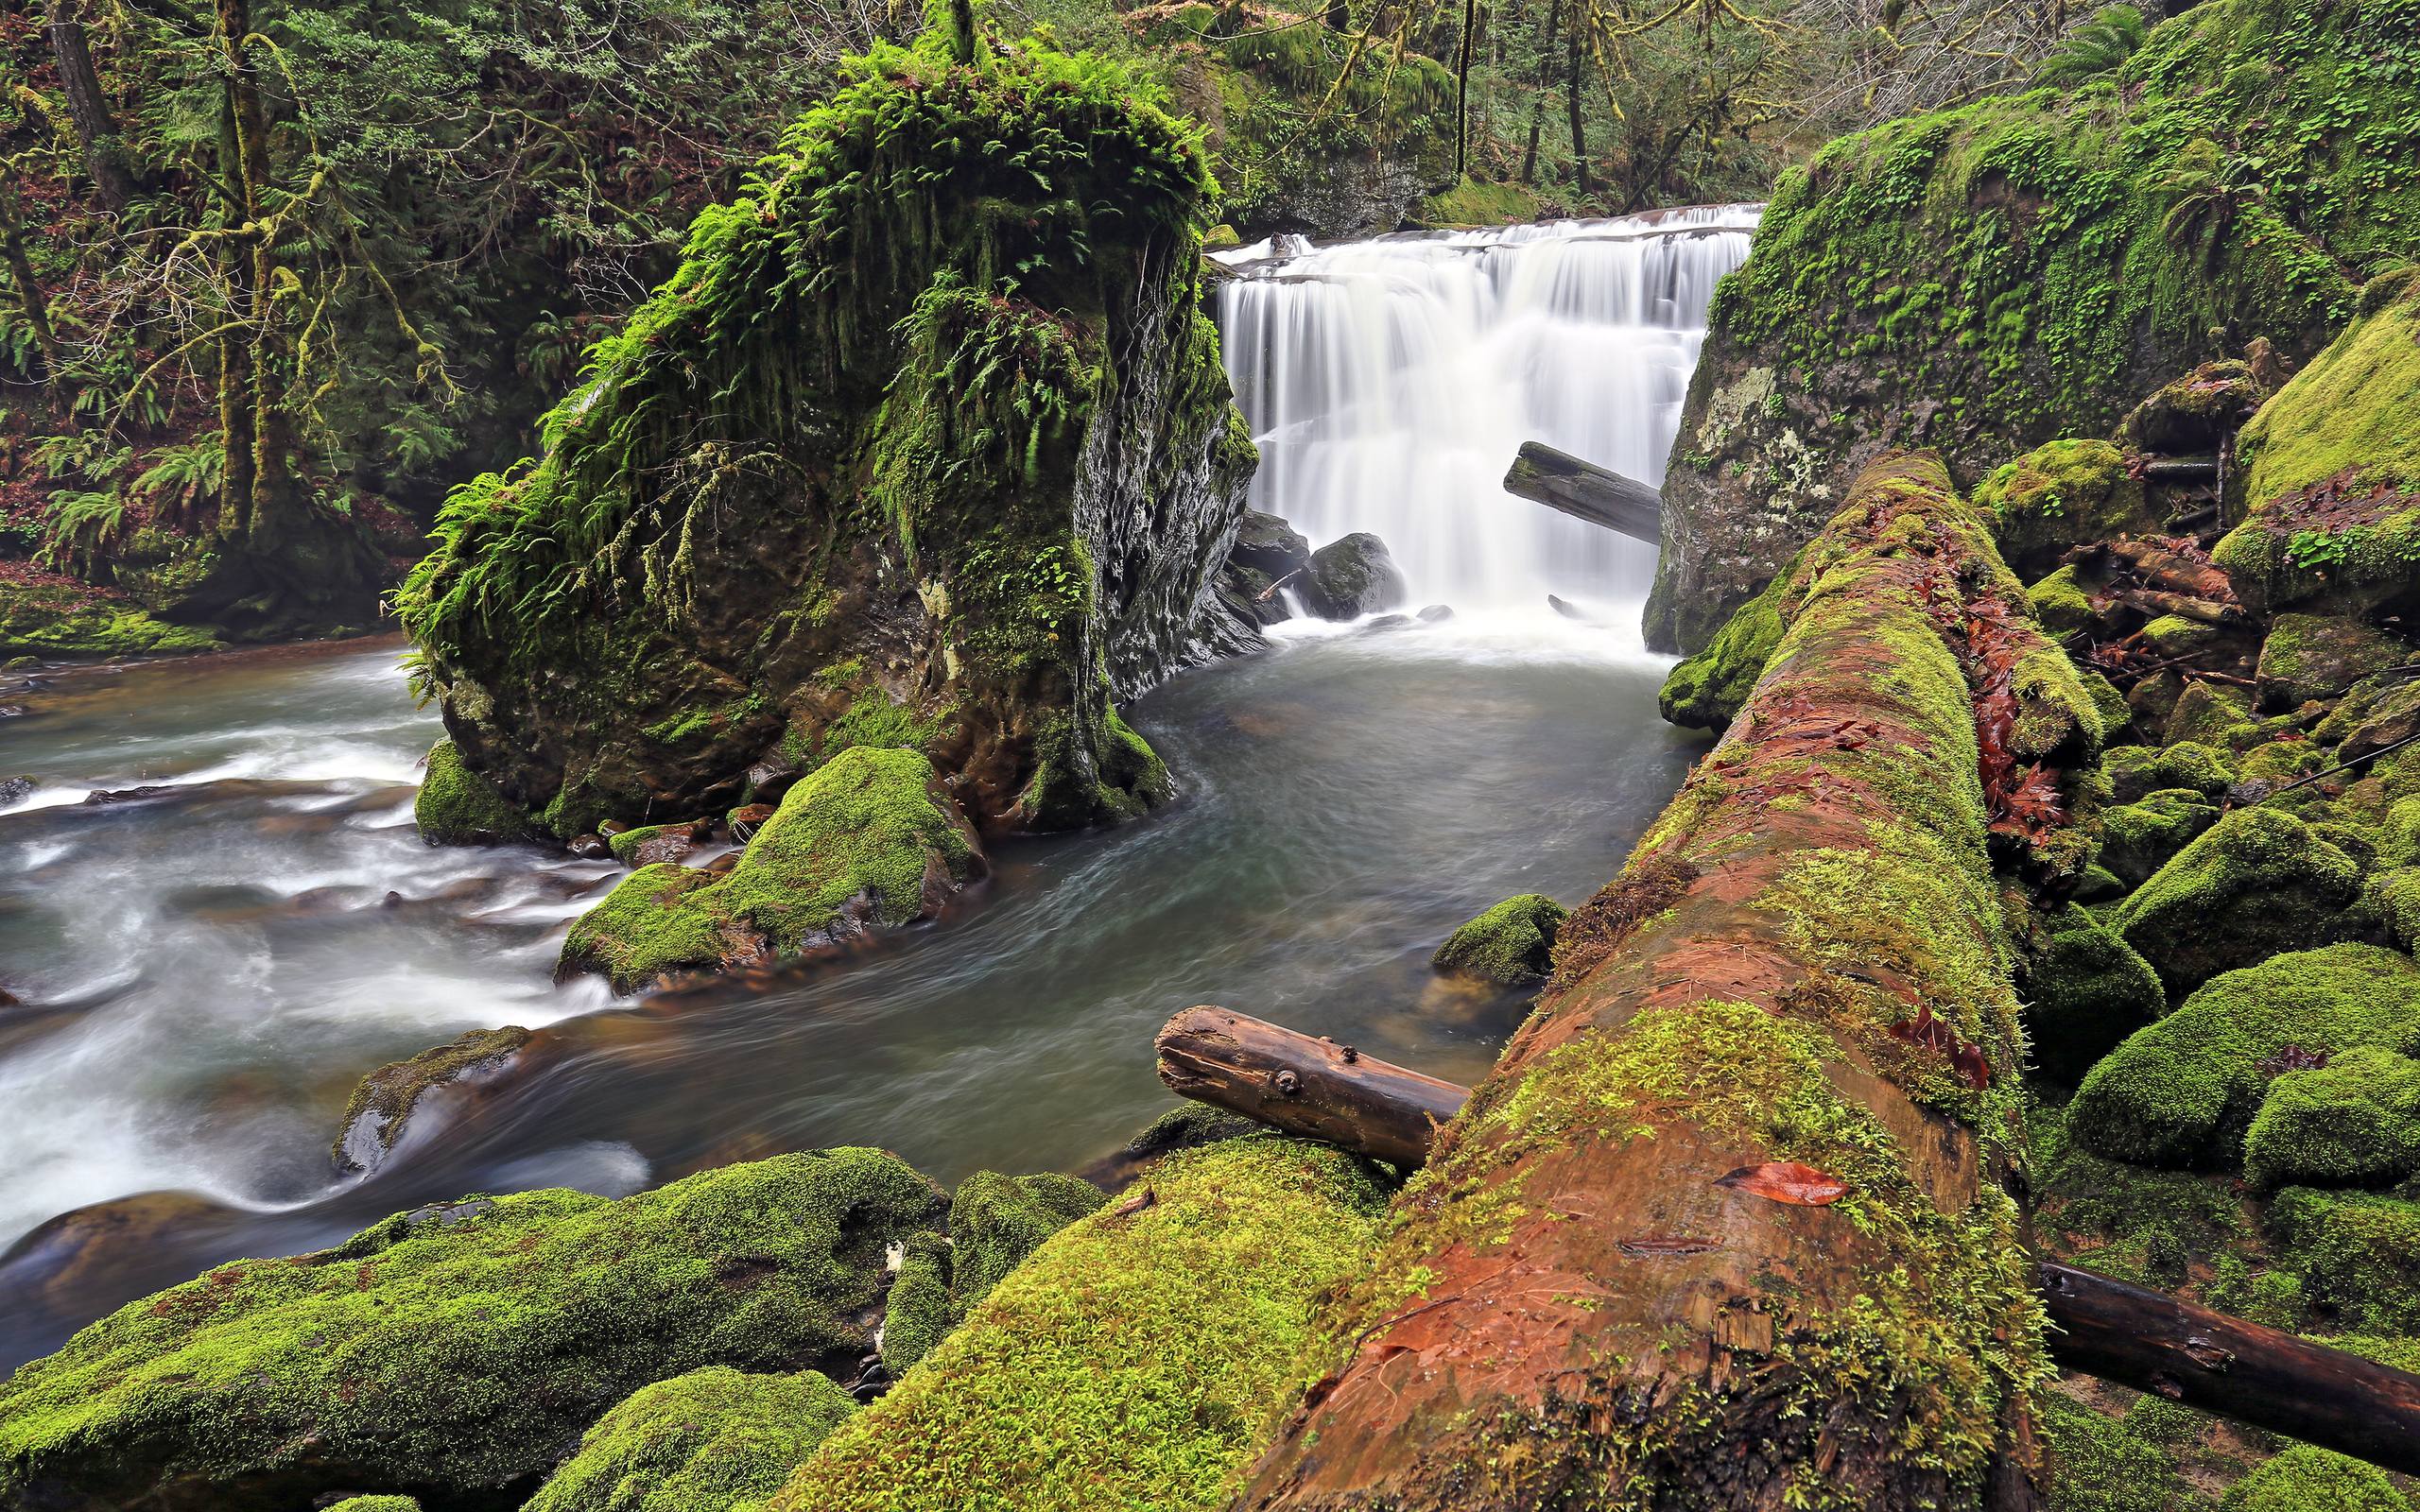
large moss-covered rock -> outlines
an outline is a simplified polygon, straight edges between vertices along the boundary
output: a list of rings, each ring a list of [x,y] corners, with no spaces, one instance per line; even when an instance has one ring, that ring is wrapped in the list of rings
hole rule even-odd
[[[32,572],[24,576],[0,576],[0,661],[22,655],[88,658],[194,652],[211,649],[218,644],[208,628],[163,621],[122,595],[71,579]]]
[[[910,747],[928,757],[983,827],[1065,828],[1128,816],[1167,796],[1166,772],[1111,706],[1201,654],[1212,585],[1240,516],[1253,447],[1231,403],[1195,255],[1212,184],[1188,129],[1150,106],[1120,69],[1037,45],[954,65],[937,39],[913,53],[879,46],[850,82],[796,126],[734,200],[700,215],[673,278],[590,356],[590,379],[544,421],[543,456],[458,489],[396,603],[463,761],[562,835],[610,818],[712,813],[729,805],[760,762],[804,771],[852,747]]]
[[[2118,429],[2117,438],[2128,452],[2170,455],[2216,455],[2256,411],[2264,394],[2250,363],[2231,359],[2204,363],[2192,372],[2161,387],[2132,409]]]
[[[1543,981],[1553,970],[1553,946],[1569,911],[1544,894],[1524,894],[1501,901],[1453,932],[1430,957],[1434,971],[1470,976],[1506,988]]]
[[[913,1366],[1004,1278],[1054,1233],[1102,1206],[1107,1198],[1099,1187],[1077,1177],[1048,1172],[1014,1177],[980,1171],[963,1180],[953,1194],[946,1242],[908,1247],[888,1302],[881,1346],[882,1364],[895,1377]]]
[[[1672,668],[1659,693],[1659,709],[1665,720],[1683,727],[1718,730],[1726,729],[1749,697],[1787,628],[1789,614],[1806,591],[1792,564],[1776,574],[1772,582],[1730,617],[1703,648]]]
[[[2130,473],[2124,455],[2109,442],[2094,439],[2065,439],[2049,441],[1987,475],[1974,490],[1974,504],[1989,517],[2004,559],[2021,576],[2031,578],[2049,572],[2069,546],[2157,530],[2160,522],[2146,505],[2143,485]]]
[[[2165,1512],[2185,1491],[2185,1483],[2174,1456],[2124,1423],[2083,1405],[2059,1391],[2046,1392],[2036,1422],[2047,1446],[2048,1494],[2045,1502],[2048,1512]]]
[[[2083,1148],[2116,1159],[2177,1168],[2232,1167],[2239,1158],[2244,1134],[2278,1070],[2292,1065],[2296,1056],[2335,1055],[2367,1047],[2405,1053],[2420,1049],[2420,967],[2400,954],[2373,946],[2349,943],[2282,955],[2211,979],[2169,1016],[2133,1034],[2086,1074],[2068,1111],[2071,1134]]]
[[[1364,1260],[1387,1196],[1365,1166],[1329,1146],[1262,1137],[1225,1142],[1167,1156],[1126,1197],[1061,1231],[1009,1275],[895,1389],[824,1442],[774,1502],[775,1512],[962,1512],[978,1507],[1021,1512],[1095,1512],[1115,1506],[1200,1512],[1224,1507],[1264,1426],[1294,1398],[1314,1299]]]
[[[2351,618],[2284,613],[2277,615],[2259,653],[2256,682],[2260,705],[2273,712],[2295,709],[2307,701],[2336,698],[2365,678],[2414,660],[2409,644]]]
[[[2411,1512],[2412,1503],[2381,1469],[2360,1461],[2312,1445],[2293,1445],[2262,1463],[2230,1487],[2221,1505],[2221,1512]]]
[[[2364,313],[2262,408],[2242,433],[2229,502],[2245,518],[2212,552],[2243,598],[2258,607],[2304,605],[2323,613],[2403,613],[2420,604],[2420,270],[2407,268],[2380,278],[2363,295]]]
[[[835,1149],[710,1171],[619,1202],[561,1190],[466,1200],[394,1215],[333,1249],[296,1258],[235,1262],[109,1315],[0,1387],[0,1504],[79,1508],[130,1505],[205,1512],[287,1512],[323,1491],[372,1486],[462,1508],[514,1507],[574,1436],[641,1384],[712,1364],[775,1372],[852,1364],[867,1348],[881,1297],[885,1248],[939,1221],[942,1194],[896,1158],[876,1150]]]
[[[2070,906],[2055,919],[2028,962],[2023,984],[2031,1058],[2040,1074],[2059,1085],[2073,1085],[2108,1051],[2166,1010],[2166,998],[2157,976],[2140,956],[2082,907]]]
[[[2384,1195],[2289,1188],[2275,1195],[2263,1217],[2280,1263],[2299,1273],[2306,1298],[2347,1332],[2373,1334],[2420,1333],[2420,1204]]]
[[[2156,969],[2171,994],[2189,992],[2218,973],[2273,955],[2346,937],[2354,926],[2346,917],[2361,892],[2360,868],[2350,856],[2316,835],[2301,820],[2274,809],[2256,807],[2231,812],[2174,856],[2114,910],[2113,921],[2122,937]]]
[[[2216,801],[2187,788],[2168,788],[2149,793],[2136,802],[2110,807],[2102,815],[2103,831],[2100,862],[2129,887],[2141,885],[2221,816]]]
[[[469,768],[453,740],[441,738],[425,756],[424,779],[414,800],[414,817],[424,840],[432,845],[497,844],[527,836],[536,829],[529,817],[507,799],[486,777]]]
[[[1937,446],[1966,480],[2055,437],[2109,433],[2139,397],[2261,336],[2290,362],[2314,355],[2353,314],[2357,290],[2342,270],[2420,249],[2420,180],[2377,170],[2385,127],[2420,110],[2420,39],[2399,4],[2293,0],[2204,0],[2159,25],[2111,80],[1996,98],[1893,122],[1835,142],[1776,184],[1750,261],[1719,288],[1665,478],[1663,554],[1646,627],[1653,648],[1693,652],[1831,516],[1855,472],[1888,447]]]
[[[985,866],[976,837],[938,782],[929,761],[914,751],[856,747],[842,752],[791,788],[725,876],[666,863],[640,868],[573,925],[562,950],[562,971],[599,970],[625,992],[675,972],[769,961],[845,945],[877,927],[895,927],[931,917]]]
[[[2245,1176],[2256,1188],[2268,1191],[2284,1185],[2360,1186],[2389,1183],[2420,1169],[2420,1062],[2379,1045],[2361,1045],[2331,1056],[2325,1064],[2283,1072],[2272,1081],[2245,1137]]]
[[[1355,532],[1312,552],[1296,588],[1310,612],[1329,620],[1350,620],[1399,607],[1406,602],[1409,586],[1381,539],[1370,532]]]
[[[716,1365],[644,1386],[604,1416],[581,1437],[577,1453],[554,1472],[523,1512],[734,1512],[762,1505],[829,1433],[857,1409],[854,1399],[827,1376],[811,1371],[789,1374],[752,1374]]]

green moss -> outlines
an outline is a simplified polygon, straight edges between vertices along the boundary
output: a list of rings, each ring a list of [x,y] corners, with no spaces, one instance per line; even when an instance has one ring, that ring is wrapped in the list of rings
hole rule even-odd
[[[977,1507],[1015,1507],[1021,1512],[1089,1512],[1124,1505],[1180,1512],[1224,1507],[1262,1427],[1290,1398],[1315,1297],[1360,1262],[1386,1197],[1366,1168],[1330,1147],[1261,1137],[1171,1154],[1124,1201],[1073,1223],[1016,1268],[890,1394],[823,1444],[773,1503],[778,1512],[960,1512]]]
[[[2078,1143],[2070,1118],[2074,1104],[2060,1107],[2035,1098],[2026,1107],[2029,1177],[2034,1199],[2033,1219],[2047,1253],[2069,1258],[2080,1266],[2140,1284],[2169,1288],[2181,1281],[2186,1267],[2200,1263],[2221,1263],[2256,1246],[2250,1206],[2226,1177],[2153,1169],[2103,1158]]]
[[[2420,1168],[2420,1062],[2375,1044],[2337,1052],[2323,1068],[2288,1071],[2272,1081],[2245,1137],[2245,1176],[2256,1189],[2270,1190],[2288,1185],[2342,1187],[2377,1185],[2398,1180]]]
[[[2075,1137],[2086,1149],[2117,1159],[2177,1167],[2233,1167],[2269,1081],[2263,1066],[2290,1049],[2335,1055],[2368,1046],[2401,1052],[2420,1047],[2420,969],[2405,956],[2372,945],[2343,944],[2279,956],[2218,976],[2195,992],[2176,1012],[2132,1036],[2087,1074],[2069,1110]]]
[[[2100,854],[2101,863],[2128,887],[2138,886],[2220,818],[2220,807],[2201,794],[2187,788],[2165,788],[2148,794],[2135,803],[2115,806],[2102,811],[2103,836]]]
[[[2235,733],[2251,723],[2250,701],[2246,693],[2199,679],[2188,679],[2169,714],[2164,734],[2169,744],[2195,743],[2220,750],[2230,748]]]
[[[2326,1192],[2296,1187],[2278,1192],[2264,1215],[2264,1224],[2282,1259],[2301,1274],[2307,1299],[2349,1332],[2408,1335],[2420,1333],[2420,1204],[2379,1194]]]
[[[1535,189],[1517,183],[1475,180],[1466,177],[1448,191],[1429,196],[1421,205],[1420,219],[1432,226],[1488,227],[1538,221],[1546,198]]]
[[[2102,763],[2111,779],[2113,799],[2120,804],[2132,802],[2161,789],[2188,789],[2207,799],[2221,799],[2238,779],[2224,750],[2200,742],[2182,741],[2166,747],[2116,747],[2102,752]]]
[[[2182,1500],[2187,1486],[2174,1455],[2135,1431],[2131,1423],[2113,1419],[2056,1391],[2045,1393],[2035,1421],[2047,1443],[2048,1464],[2048,1512],[2165,1512]]]
[[[2139,955],[2081,908],[2070,906],[2057,919],[2031,959],[2025,977],[2026,1017],[2033,1062],[2041,1074],[2060,1085],[2073,1085],[2109,1050],[2166,1010],[2166,998],[2156,975]]]
[[[368,1495],[349,1498],[327,1507],[323,1512],[421,1512],[420,1503],[412,1497],[398,1495]]]
[[[1745,704],[1785,632],[1789,616],[1806,591],[1806,584],[1797,580],[1798,559],[1792,558],[1765,588],[1729,618],[1703,650],[1673,666],[1659,693],[1659,708],[1665,720],[1680,726],[1719,730],[1727,727]]]
[[[963,820],[938,789],[931,763],[913,751],[853,747],[796,783],[722,878],[665,863],[641,868],[573,925],[562,949],[562,968],[602,970],[622,991],[679,971],[709,969],[730,960],[786,956],[852,937],[868,925],[900,925],[927,914],[932,879],[950,890],[977,870],[980,858]]]
[[[468,1200],[393,1215],[334,1249],[290,1259],[242,1261],[120,1309],[0,1386],[0,1502],[134,1503],[156,1486],[209,1486],[218,1504],[304,1504],[314,1492],[373,1484],[486,1498],[548,1469],[563,1445],[608,1405],[650,1381],[712,1364],[771,1371],[853,1359],[864,1349],[887,1246],[940,1217],[941,1194],[892,1155],[842,1148],[710,1171],[618,1202],[562,1190]]]
[[[643,1386],[588,1429],[573,1456],[552,1474],[523,1512],[733,1512],[763,1504],[820,1441],[856,1409],[854,1400],[827,1377],[811,1371],[786,1375],[749,1374],[717,1365]]]
[[[949,1295],[950,1254],[947,1243],[940,1234],[913,1235],[901,1249],[886,1304],[878,1349],[883,1366],[894,1378],[906,1372],[941,1340],[959,1319]]]
[[[2355,926],[2347,915],[2359,899],[2361,873],[2352,858],[2313,835],[2307,825],[2284,813],[2258,807],[2230,812],[2172,858],[2114,910],[2113,921],[2122,937],[2151,963],[2172,994],[2190,991],[2218,973],[2285,951],[2299,950],[2344,937]]]
[[[430,844],[495,844],[529,837],[537,829],[527,815],[514,807],[487,778],[468,767],[452,740],[441,739],[425,757],[425,774],[415,800],[414,816],[424,839]]]
[[[2048,571],[2069,546],[2157,530],[2159,522],[2147,507],[2142,483],[2130,475],[2124,455],[2107,441],[2093,439],[2052,440],[1995,471],[1974,489],[1973,503],[1990,520],[2001,552],[2011,568],[2026,577]]]
[[[2389,935],[2400,948],[2410,953],[2420,940],[2420,867],[2400,866],[2372,875],[2364,885],[2364,903],[2383,923]]]
[[[1557,934],[1570,913],[1552,899],[1540,894],[1525,894],[1503,900],[1458,929],[1433,953],[1430,964],[1435,971],[1471,976],[1509,988],[1543,980],[1552,971],[1552,954]]]
[[[2260,649],[2256,679],[2263,706],[2290,710],[2308,700],[2335,698],[2366,678],[2413,661],[2412,649],[2407,643],[2351,618],[2286,613],[2277,615]]]
[[[501,1029],[468,1031],[450,1043],[375,1070],[358,1083],[347,1104],[331,1154],[338,1170],[361,1169],[374,1162],[372,1154],[393,1148],[420,1100],[432,1089],[500,1065],[526,1046],[532,1037],[527,1029],[511,1025]]]
[[[2383,1472],[2358,1460],[2313,1446],[2297,1444],[2265,1462],[2232,1486],[2221,1503],[2221,1512],[2411,1512],[2412,1504]]]
[[[83,658],[116,658],[160,654],[187,654],[219,648],[217,640],[204,627],[165,623],[142,609],[80,583],[66,582],[48,584],[0,579],[0,661],[21,655]]]
[[[962,1180],[954,1195],[949,1219],[951,1242],[950,1287],[953,1315],[961,1317],[1057,1231],[1099,1209],[1107,1199],[1098,1188],[1077,1177],[1052,1173],[1010,1177],[984,1171]]]
[[[2092,626],[2098,617],[2077,565],[2064,565],[2036,581],[2028,591],[2029,605],[2036,618],[2054,634],[2069,634]]]
[[[2272,398],[2239,436],[2238,475],[2229,499],[2249,514],[2212,553],[2248,601],[2261,608],[2309,603],[2326,610],[2356,613],[2406,605],[2420,551],[2420,281],[2403,274],[2394,288]]]

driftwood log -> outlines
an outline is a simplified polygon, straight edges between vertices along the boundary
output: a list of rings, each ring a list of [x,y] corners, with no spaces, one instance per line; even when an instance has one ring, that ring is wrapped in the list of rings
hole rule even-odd
[[[2071,1369],[2409,1473],[2420,1473],[2420,1377],[2161,1294],[2054,1263],[2037,1267],[2055,1360]],[[1227,1009],[1201,1005],[1178,1014],[1158,1036],[1160,1075],[1178,1093],[1404,1167],[1425,1163],[1433,1134],[1458,1112],[1470,1092],[1466,1089]]]
[[[2237,601],[2233,584],[2226,573],[2208,560],[2145,541],[2120,540],[2108,542],[2105,550],[2153,587],[2215,602],[2233,604]]]
[[[1660,494],[1656,489],[1539,442],[1525,442],[1502,483],[1506,491],[1587,522],[1652,544],[1660,542]]]

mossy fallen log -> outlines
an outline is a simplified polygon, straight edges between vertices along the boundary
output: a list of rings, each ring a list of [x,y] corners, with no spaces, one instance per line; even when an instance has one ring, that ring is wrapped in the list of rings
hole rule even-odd
[[[1806,592],[1746,707],[1609,886],[1564,926],[1547,995],[1402,1197],[1376,1264],[1325,1310],[1313,1384],[1259,1465],[1241,1505],[1253,1508],[1521,1508],[1585,1504],[1942,1509],[2025,1505],[2033,1469],[2027,1402],[2051,1365],[2015,1205],[1998,1178],[2017,1159],[2021,1044],[2007,915],[2023,877],[2054,878],[2083,866],[2086,846],[2072,825],[2100,720],[2073,669],[2025,615],[2025,596],[1935,456],[1897,454],[1870,466],[1807,555]]]

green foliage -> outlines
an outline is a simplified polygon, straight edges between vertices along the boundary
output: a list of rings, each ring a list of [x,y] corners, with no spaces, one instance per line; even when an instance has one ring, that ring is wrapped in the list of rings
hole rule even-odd
[[[853,1399],[828,1377],[812,1371],[787,1375],[757,1375],[716,1365],[645,1385],[610,1411],[582,1435],[579,1448],[525,1506],[524,1512],[732,1512],[762,1505],[821,1440],[857,1409]]]
[[[2140,48],[2150,29],[2141,10],[2130,3],[2105,6],[2064,39],[2059,48],[2037,63],[2031,79],[2036,86],[2074,88],[2118,73],[2129,58]]]
[[[2214,977],[2170,1015],[2131,1036],[2086,1074],[2069,1111],[2074,1137],[2084,1148],[2111,1158],[2164,1166],[2233,1168],[2242,1157],[2244,1136],[2286,1052],[2340,1055],[2363,1047],[2406,1052],[2420,1048],[2420,968],[2396,952],[2349,943],[2283,954]]]
[[[2359,1045],[2333,1056],[2324,1067],[2285,1072],[2273,1079],[2244,1139],[2245,1176],[2255,1189],[2273,1190],[2283,1185],[2360,1186],[2390,1183],[2420,1169],[2420,1063],[2381,1045]]]
[[[470,1199],[393,1215],[333,1249],[292,1259],[240,1261],[115,1312],[0,1387],[0,1501],[131,1503],[160,1480],[205,1479],[223,1506],[292,1505],[320,1491],[364,1485],[411,1485],[463,1497],[542,1472],[599,1408],[649,1382],[713,1364],[767,1371],[856,1358],[868,1343],[860,1319],[879,1297],[884,1247],[939,1218],[941,1194],[894,1156],[868,1149],[834,1149],[710,1171],[618,1202],[561,1190]]]

